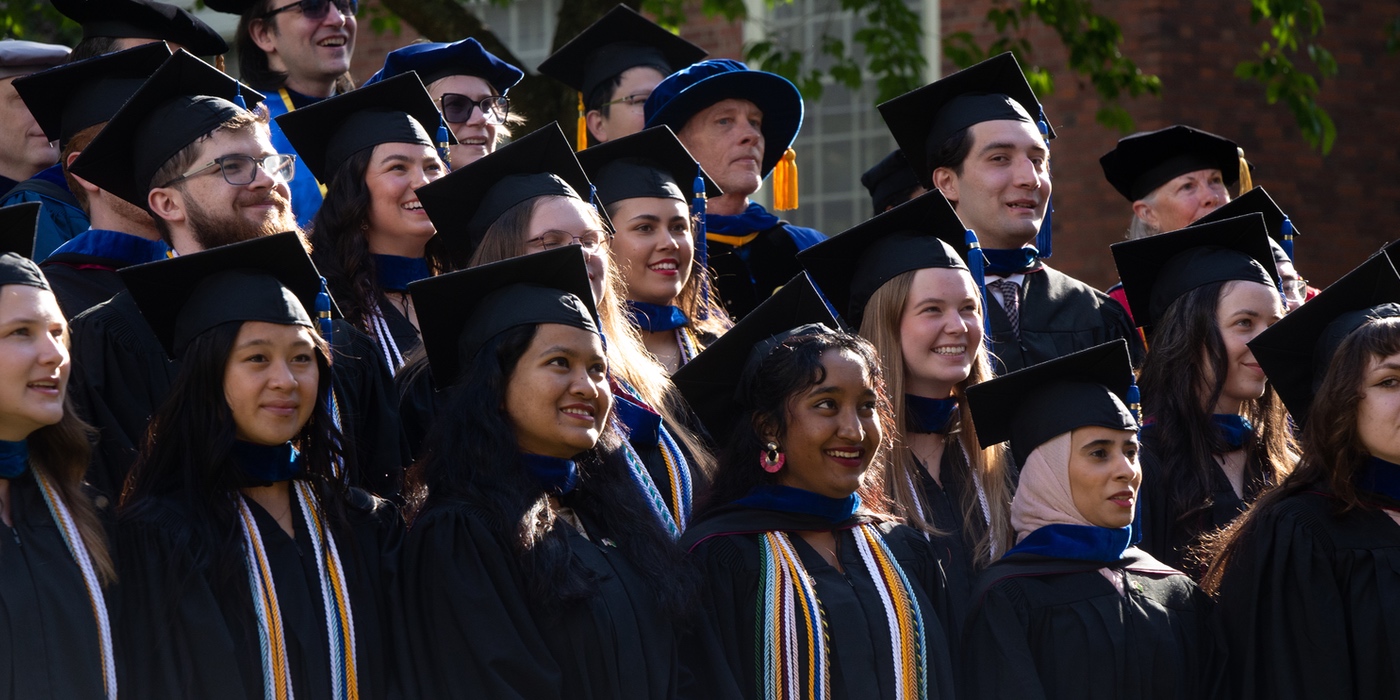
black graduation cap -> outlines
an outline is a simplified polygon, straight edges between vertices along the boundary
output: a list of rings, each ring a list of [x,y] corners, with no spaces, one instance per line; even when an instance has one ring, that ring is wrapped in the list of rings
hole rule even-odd
[[[797,254],[798,259],[823,293],[854,328],[859,327],[867,303],[876,290],[891,279],[906,272],[927,268],[969,269],[965,259],[968,253],[965,227],[943,195],[935,190],[872,218]]]
[[[14,80],[14,86],[46,136],[63,144],[80,131],[108,121],[172,54],[163,42],[155,42],[114,53],[106,54],[54,68]]]
[[[227,43],[214,29],[187,11],[174,5],[150,0],[53,0],[54,7],[62,14],[82,25],[84,40],[99,37],[153,39],[178,44],[193,54],[202,56],[224,54],[229,50]]]
[[[901,150],[894,150],[875,165],[861,175],[860,181],[870,193],[872,199],[873,213],[877,215],[891,207],[907,201],[910,194],[920,183]]]
[[[763,302],[705,350],[675,373],[672,380],[709,434],[714,445],[726,445],[734,428],[734,423],[743,412],[743,402],[738,394],[740,385],[748,371],[756,347],[794,329],[816,323],[834,331],[840,327],[806,273],[795,277]]]
[[[640,65],[654,65],[667,68],[663,76],[703,59],[709,54],[706,50],[679,37],[649,20],[627,6],[619,4],[542,62],[537,69],[540,73],[554,78],[587,97],[600,85],[631,68]]]
[[[1132,367],[1126,341],[1120,339],[1064,356],[969,387],[966,393],[980,445],[985,447],[1009,440],[1016,464],[1021,467],[1032,451],[1052,438],[1080,427],[1095,426],[1124,430],[1136,430],[1138,426],[1127,405],[1129,388],[1133,385]]]
[[[1215,209],[1191,224],[1191,226],[1205,225],[1226,219],[1256,213],[1263,216],[1268,234],[1275,241],[1281,243],[1289,236],[1300,235],[1286,213],[1282,211],[1263,187],[1256,187],[1229,202]]]
[[[360,86],[364,87],[412,71],[416,71],[423,83],[428,86],[437,80],[454,75],[468,75],[482,78],[503,96],[524,77],[522,71],[485,50],[475,38],[467,38],[453,43],[424,42],[412,44],[389,52],[382,68]]]
[[[416,74],[411,71],[276,117],[276,121],[302,161],[319,182],[328,183],[346,160],[357,152],[384,143],[406,143],[434,147],[436,143],[432,135],[437,132],[441,116],[436,105]],[[457,143],[448,132],[449,143]]]
[[[315,328],[312,317],[322,280],[298,233],[290,232],[235,243],[184,256],[123,268],[119,272],[131,296],[171,359],[180,356],[195,337],[212,328],[230,321],[258,321]]]
[[[257,2],[257,0],[204,0],[204,3],[208,8],[218,12],[238,15],[242,15],[253,7]]]
[[[424,349],[428,358],[434,385],[439,392],[455,384],[482,345],[503,331],[523,325],[554,323],[600,332],[583,252],[578,246],[564,246],[548,251],[509,259],[414,282],[408,286],[420,324]]]
[[[32,259],[38,219],[41,208],[40,202],[25,202],[0,208],[0,254],[9,253]]]
[[[693,197],[694,181],[698,174],[703,178],[707,197],[718,197],[724,193],[703,170],[668,126],[663,125],[647,129],[625,137],[597,145],[577,153],[577,160],[596,188],[598,200],[605,206],[621,200],[640,197],[670,198],[689,203]]]
[[[1146,238],[1112,244],[1111,249],[1134,321],[1141,327],[1150,327],[1176,299],[1192,290],[1210,283],[1236,280],[1255,281],[1275,288],[1280,281],[1262,214],[1249,214]]]
[[[879,105],[878,109],[919,181],[925,188],[932,189],[932,169],[929,164],[933,153],[955,133],[981,122],[999,120],[1023,121],[1040,126],[1047,139],[1055,137],[1041,106],[1014,56],[1008,51]]]
[[[439,235],[451,246],[463,251],[473,250],[481,241],[490,225],[512,207],[534,197],[547,195],[570,196],[590,201],[591,185],[556,121],[491,153],[415,191]]]
[[[1121,195],[1131,202],[1140,200],[1165,183],[1181,175],[1203,169],[1217,169],[1221,171],[1227,185],[1232,186],[1239,180],[1239,149],[1236,143],[1218,135],[1183,125],[1176,125],[1162,129],[1133,134],[1119,140],[1115,148],[1101,157],[1100,162],[1105,177]]]
[[[1388,255],[1380,252],[1268,328],[1247,344],[1295,422],[1300,426],[1306,421],[1313,399],[1340,343],[1351,333],[1372,318],[1400,316],[1400,277]]]
[[[245,111],[234,102],[241,97],[250,108],[265,98],[261,95],[181,49],[171,56],[110,120],[107,125],[70,166],[71,172],[143,209],[147,208],[147,196],[151,187],[160,184],[151,182],[156,172],[181,150],[229,119]]]

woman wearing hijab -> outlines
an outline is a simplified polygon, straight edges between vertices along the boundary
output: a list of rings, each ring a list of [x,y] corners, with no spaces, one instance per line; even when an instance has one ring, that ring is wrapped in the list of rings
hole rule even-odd
[[[878,351],[896,421],[891,427],[896,447],[886,464],[885,493],[908,524],[929,534],[948,579],[953,624],[961,625],[978,572],[1009,547],[1008,507],[1011,500],[1011,476],[1002,447],[980,448],[964,398],[966,389],[992,377],[984,339],[983,295],[976,277],[967,266],[968,232],[942,194],[934,192],[908,202],[798,254],[800,259],[822,292]]]
[[[1197,551],[1203,537],[1229,524],[1261,493],[1281,480],[1292,468],[1295,450],[1284,409],[1246,344],[1284,314],[1264,217],[1254,213],[1111,246],[1135,321],[1150,330],[1148,355],[1142,366],[1143,448],[1142,549],[1197,579],[1204,569]]]
[[[682,569],[679,551],[632,483],[613,413],[606,357],[581,253],[573,246],[416,282],[411,291],[423,312],[425,346],[434,383],[443,392],[444,410],[427,438],[424,456],[412,473],[410,494],[421,504],[404,547],[401,614],[412,666],[405,670],[410,698],[676,698],[681,682],[674,623],[689,608],[692,577]]]
[[[393,664],[387,637],[386,595],[402,525],[395,508],[346,484],[354,454],[344,451],[325,399],[331,385],[327,350],[306,308],[330,310],[317,274],[297,235],[289,232],[121,271],[129,292],[167,351],[181,362],[171,394],[152,419],[148,440],[128,480],[121,505],[117,535],[124,613],[122,638],[131,697],[265,698],[382,698],[394,691]]]
[[[964,698],[1116,699],[1225,698],[1223,641],[1207,600],[1188,577],[1133,547],[1135,508],[1142,476],[1138,466],[1137,423],[1124,403],[1133,378],[1127,345],[1120,340],[1025,369],[968,389],[968,397],[983,444],[1008,441],[1021,473],[1010,513],[1018,543],[982,574],[962,639]]]
[[[616,413],[627,430],[628,439],[623,445],[636,484],[665,528],[677,539],[690,521],[694,496],[703,490],[711,471],[708,449],[687,427],[686,410],[663,367],[647,352],[625,310],[625,287],[607,251],[612,237],[611,224],[592,200],[593,187],[557,125],[536,131],[420,190],[421,200],[447,243],[473,267],[576,244],[584,255],[607,352]],[[422,380],[409,373],[399,382],[405,403],[404,420],[407,429],[425,430],[431,422],[433,400]]]
[[[401,75],[278,117],[279,126],[318,181],[328,184],[324,199],[312,223],[310,237],[318,265],[347,321],[373,338],[391,374],[402,367],[405,355],[419,345],[418,325],[406,285],[447,269],[447,260],[430,219],[423,210],[415,190],[447,174],[431,134],[439,128],[439,117],[433,102],[414,75]]]
[[[13,252],[4,252],[0,257],[0,520],[9,532],[0,539],[0,673],[0,698],[11,700],[118,697],[116,662],[105,586],[114,580],[113,564],[98,515],[82,484],[91,451],[87,427],[68,406],[67,387],[70,367],[67,324],[46,278],[32,261]],[[32,248],[32,220],[25,244]]]
[[[724,454],[711,495],[682,543],[705,577],[704,616],[694,642],[718,656],[724,669],[700,677],[701,697],[785,698],[947,698],[953,695],[952,667],[946,633],[946,586],[927,539],[892,515],[880,483],[885,473],[880,464],[889,450],[889,413],[874,349],[860,337],[832,330],[836,323],[805,274],[788,283],[676,375],[675,380]]]
[[[1400,495],[1400,330],[1400,278],[1387,254],[1381,252],[1254,340],[1250,345],[1301,429],[1300,465],[1277,488],[1265,495],[1218,540],[1218,553],[1202,583],[1217,596],[1219,614],[1229,639],[1234,696],[1242,700],[1341,697],[1365,700],[1392,697],[1400,680],[1400,648],[1393,633],[1400,625]]]
[[[672,374],[733,325],[713,294],[713,285],[706,259],[703,223],[705,198],[722,194],[668,127],[660,126],[587,149],[577,155],[616,229],[607,249],[625,285],[626,309],[647,350]]]

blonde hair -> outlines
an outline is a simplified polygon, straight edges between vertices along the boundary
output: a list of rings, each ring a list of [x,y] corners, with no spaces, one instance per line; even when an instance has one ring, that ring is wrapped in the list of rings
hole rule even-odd
[[[880,359],[895,419],[890,430],[896,447],[886,465],[885,489],[896,512],[914,527],[930,534],[945,535],[922,516],[929,509],[921,489],[917,488],[919,466],[906,442],[903,420],[905,416],[905,370],[899,329],[916,270],[900,274],[878,288],[867,303],[859,334],[874,344]],[[951,440],[944,450],[962,448],[969,466],[984,487],[990,524],[986,534],[976,545],[974,553],[975,565],[980,568],[991,562],[992,551],[1005,552],[1010,545],[1012,535],[1009,510],[1013,486],[1008,454],[1004,444],[982,449],[978,444],[965,394],[967,387],[992,378],[992,370],[984,345],[978,345],[969,377],[955,386],[954,395],[959,401],[956,445]],[[959,504],[966,529],[983,520],[980,501],[974,493]],[[984,312],[980,297],[977,302],[979,320]]]
[[[680,420],[688,410],[665,369],[646,349],[637,330],[623,309],[626,292],[624,283],[610,255],[601,250],[597,252],[605,262],[605,285],[597,306],[601,328],[606,339],[606,352],[612,372],[634,390],[644,402],[660,414],[670,432],[680,441],[692,463],[709,480],[714,472],[714,460],[705,444],[686,427],[689,421]],[[490,226],[469,261],[468,268],[525,255],[525,238],[535,207],[549,196],[540,196],[515,205]],[[586,206],[591,225],[606,231],[608,227],[603,218],[594,208]]]

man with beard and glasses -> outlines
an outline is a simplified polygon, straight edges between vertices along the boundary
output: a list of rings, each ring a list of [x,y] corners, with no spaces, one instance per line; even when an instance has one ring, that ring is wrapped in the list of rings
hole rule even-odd
[[[287,231],[298,231],[287,186],[295,168],[295,158],[272,149],[266,111],[256,106],[263,96],[181,50],[168,59],[114,116],[71,166],[73,174],[150,213],[156,229],[177,256]],[[89,481],[110,499],[115,499],[145,434],[149,417],[166,395],[177,367],[167,359],[127,292],[123,292],[78,316],[72,323],[74,367],[71,392],[82,415],[100,430]],[[351,477],[377,493],[392,493],[403,463],[390,381],[368,337],[337,321],[331,344],[336,362],[335,386],[348,445],[360,449],[362,472]]]

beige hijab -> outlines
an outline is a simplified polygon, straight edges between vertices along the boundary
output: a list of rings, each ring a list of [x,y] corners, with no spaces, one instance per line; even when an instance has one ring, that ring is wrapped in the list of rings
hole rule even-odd
[[[1050,524],[1092,525],[1080,513],[1074,504],[1068,472],[1072,445],[1070,431],[1049,439],[1030,453],[1021,472],[1019,483],[1011,505],[1011,521],[1018,543],[1035,530]]]

